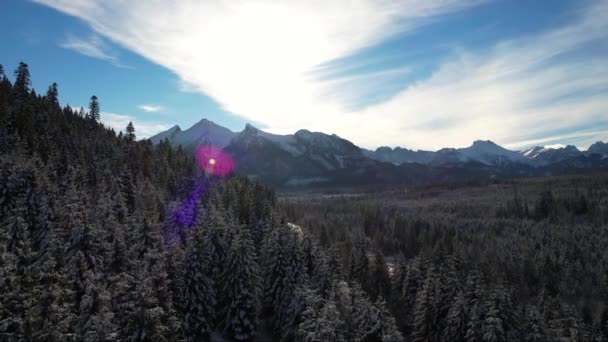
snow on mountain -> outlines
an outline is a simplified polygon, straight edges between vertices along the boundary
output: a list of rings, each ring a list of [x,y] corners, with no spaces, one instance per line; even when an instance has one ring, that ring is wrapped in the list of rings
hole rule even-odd
[[[471,146],[464,148],[444,148],[434,153],[428,163],[431,165],[440,165],[460,163],[471,162],[478,162],[487,165],[492,165],[501,166],[507,163],[526,163],[527,159],[517,152],[506,149],[489,140],[485,141],[477,140]]]
[[[269,133],[248,124],[241,132],[235,133],[204,118],[184,132],[178,125],[149,139],[155,144],[166,138],[173,144],[193,149],[200,144],[211,144],[224,149],[233,157],[240,170],[251,176],[276,184],[299,186],[337,182],[358,182],[372,178],[379,182],[401,181],[406,178],[412,181],[427,177],[467,179],[487,174],[533,174],[537,172],[567,172],[582,165],[596,165],[590,168],[602,169],[602,160],[608,159],[608,144],[600,142],[591,145],[584,154],[574,146],[536,146],[520,152],[508,150],[488,140],[478,140],[464,148],[444,148],[437,151],[415,151],[399,147],[380,147],[374,151],[361,149],[353,143],[334,134],[328,134],[301,129],[293,134],[281,135]]]
[[[519,152],[523,155],[523,156],[529,158],[533,159],[541,153],[545,151],[546,149],[545,147],[541,146],[535,146],[533,147]]]
[[[169,130],[158,134],[150,138],[153,143],[157,143],[166,138],[170,140],[169,141],[173,146],[181,145],[186,148],[192,148],[202,144],[207,144],[222,148],[228,145],[232,139],[237,134],[222,126],[218,125],[211,121],[206,119],[203,119],[185,131],[181,131],[180,126],[175,126]]]
[[[429,163],[432,159],[435,152],[419,150],[415,151],[399,147],[393,149],[386,146],[382,146],[373,151],[367,150],[363,150],[364,154],[369,158],[398,165],[405,163],[418,163],[425,164]]]
[[[269,133],[261,130],[255,127],[248,123],[245,128],[242,132],[238,134],[237,138],[241,143],[246,144],[254,141],[258,139],[263,139],[271,142],[278,145],[282,149],[294,156],[302,155],[300,151],[295,147],[296,141],[294,135],[281,135]]]
[[[527,150],[520,152],[521,155],[529,160],[534,164],[539,165],[545,165],[562,161],[567,159],[576,157],[582,155],[582,152],[572,145],[569,145],[564,147],[554,148],[546,146],[536,146]]]

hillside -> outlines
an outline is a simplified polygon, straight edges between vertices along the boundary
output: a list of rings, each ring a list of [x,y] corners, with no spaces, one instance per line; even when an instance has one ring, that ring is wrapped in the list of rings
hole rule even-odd
[[[101,101],[92,95],[89,111],[76,111],[58,104],[58,84],[51,85],[44,96],[31,89],[28,66],[21,62],[13,83],[0,71],[0,341],[96,342],[103,341],[187,341],[271,339],[295,340],[350,339],[364,335],[376,340],[403,340],[384,301],[374,301],[354,283],[347,282],[329,249],[319,246],[315,239],[278,215],[273,190],[238,174],[219,176],[198,166],[190,153],[161,141],[156,147],[148,140],[136,141],[136,127],[129,123],[125,134],[117,134],[100,123]]]

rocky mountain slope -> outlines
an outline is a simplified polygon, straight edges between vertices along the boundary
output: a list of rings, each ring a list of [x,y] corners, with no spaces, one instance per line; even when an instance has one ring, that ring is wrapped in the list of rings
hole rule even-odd
[[[362,149],[351,142],[336,135],[310,131],[302,129],[293,134],[283,135],[271,134],[248,124],[242,132],[235,132],[204,119],[183,132],[178,125],[149,139],[156,144],[165,139],[172,145],[194,150],[198,145],[212,145],[224,149],[234,160],[240,171],[279,187],[373,186],[380,184],[441,182],[460,181],[542,175],[551,175],[598,171],[608,171],[608,144],[598,142],[584,152],[571,145],[561,148],[547,148],[538,146],[522,151],[507,150],[491,141],[475,141],[467,148],[444,148],[437,151],[415,151],[403,148],[380,147],[374,151]]]

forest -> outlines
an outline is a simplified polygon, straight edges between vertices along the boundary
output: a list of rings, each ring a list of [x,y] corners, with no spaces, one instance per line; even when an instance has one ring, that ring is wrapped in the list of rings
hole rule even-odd
[[[271,189],[237,174],[221,177],[208,174],[198,167],[192,155],[163,143],[155,147],[147,140],[136,140],[136,128],[131,123],[122,135],[100,124],[100,100],[93,95],[88,110],[59,106],[58,85],[52,84],[43,96],[32,90],[28,64],[20,63],[11,81],[0,67],[0,341],[188,341],[227,340],[403,340],[385,301],[380,299],[372,300],[359,285],[337,276],[339,264],[314,240],[279,217],[276,197]]]
[[[138,140],[132,123],[119,134],[101,124],[101,100],[92,95],[88,110],[60,106],[58,85],[53,83],[43,95],[32,89],[28,65],[21,62],[10,79],[0,65],[0,341],[490,341],[608,341],[608,174],[398,188],[390,191],[359,193],[280,193],[241,174],[213,175],[200,168],[191,153],[162,142],[156,146],[146,139]]]
[[[406,341],[604,341],[608,340],[608,195],[608,174],[593,175],[554,177],[403,188],[382,192],[339,194],[283,194],[281,202],[281,211],[289,221],[299,223],[339,260],[344,279],[358,283],[371,299],[385,298]]]

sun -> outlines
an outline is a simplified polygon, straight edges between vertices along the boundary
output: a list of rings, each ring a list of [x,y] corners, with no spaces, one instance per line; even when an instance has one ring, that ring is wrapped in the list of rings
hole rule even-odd
[[[216,164],[216,160],[214,158],[210,158],[209,160],[209,164],[212,165],[212,166]]]

